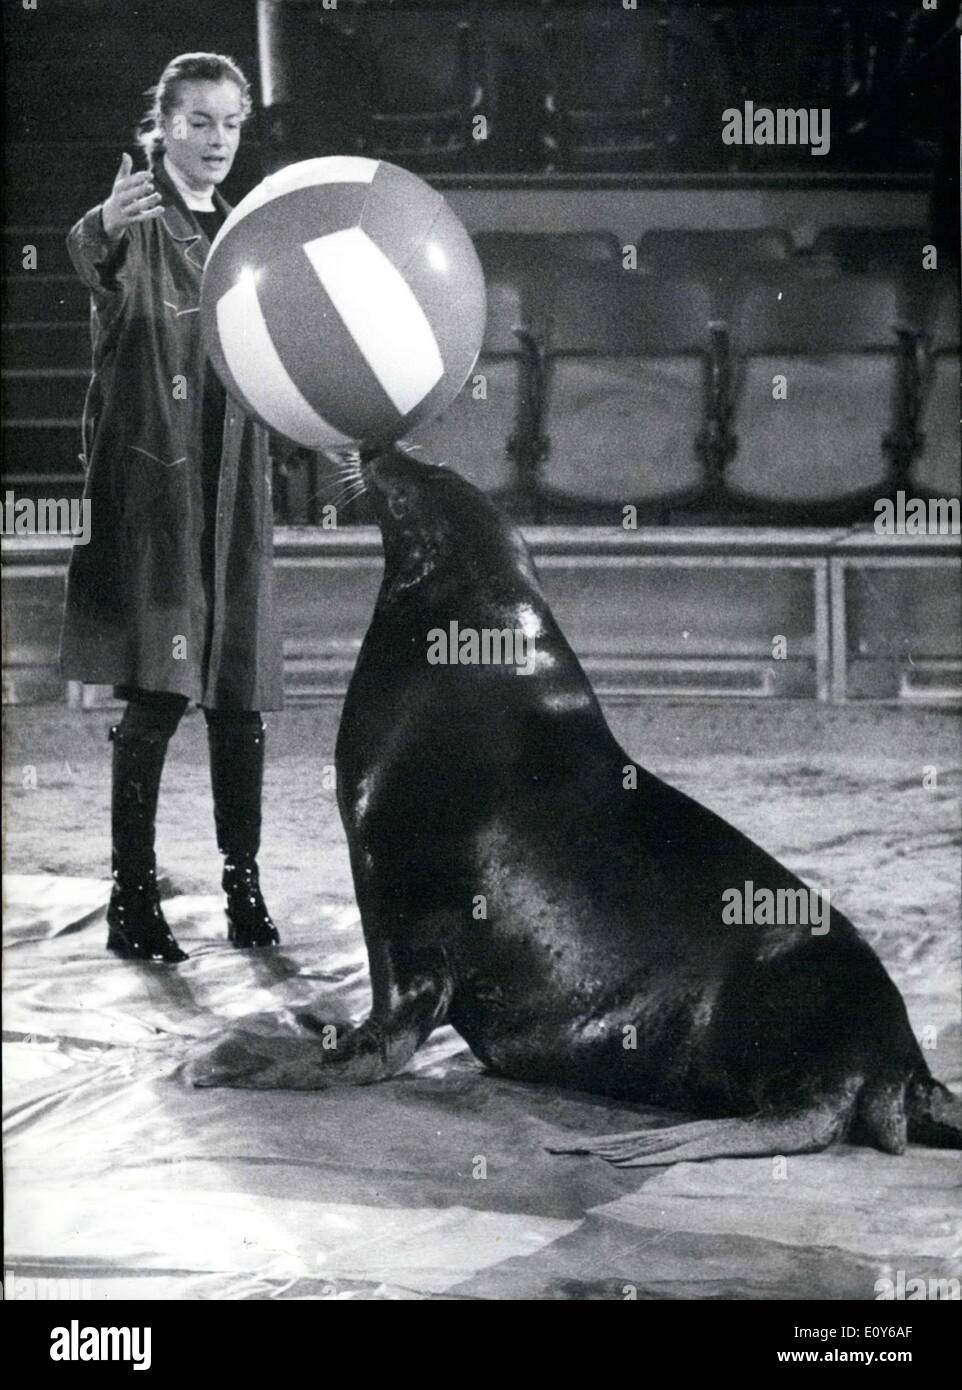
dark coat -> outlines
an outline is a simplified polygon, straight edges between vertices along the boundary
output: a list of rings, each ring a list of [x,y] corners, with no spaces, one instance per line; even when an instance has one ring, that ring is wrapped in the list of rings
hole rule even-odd
[[[85,497],[91,502],[91,535],[88,545],[74,545],[69,569],[60,668],[67,679],[177,693],[211,708],[277,709],[282,706],[282,653],[273,600],[273,522],[268,434],[228,396],[217,501],[212,590],[204,588],[201,557],[204,510],[202,478],[202,404],[205,362],[200,329],[199,296],[208,240],[158,163],[153,170],[163,200],[164,216],[133,225],[116,245],[105,240],[98,204],[71,229],[66,243],[76,270],[90,290],[93,373],[84,410]],[[218,206],[230,209],[215,191]]]

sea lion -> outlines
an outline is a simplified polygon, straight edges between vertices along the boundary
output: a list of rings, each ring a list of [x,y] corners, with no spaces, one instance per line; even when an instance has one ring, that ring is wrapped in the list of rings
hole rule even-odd
[[[733,925],[723,905],[744,884],[797,900],[807,887],[737,829],[632,761],[612,736],[588,679],[550,612],[525,541],[491,501],[454,472],[393,451],[364,462],[364,474],[383,535],[385,575],[344,705],[336,752],[338,794],[370,963],[374,1007],[368,1019],[326,1048],[311,1038],[266,1039],[234,1032],[191,1068],[195,1084],[303,1088],[374,1081],[394,1074],[439,1024],[451,1023],[486,1067],[503,1077],[570,1087],[704,1116],[698,1122],[559,1145],[553,1152],[595,1153],[626,1166],[818,1150],[844,1135],[896,1154],[911,1141],[962,1148],[962,1103],[930,1075],[897,990],[877,956],[847,919],[815,896],[811,925]]]

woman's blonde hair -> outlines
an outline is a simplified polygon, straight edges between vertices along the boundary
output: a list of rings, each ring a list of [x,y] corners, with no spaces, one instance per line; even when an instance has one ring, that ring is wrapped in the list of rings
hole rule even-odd
[[[146,92],[152,104],[139,123],[136,137],[151,164],[166,150],[161,120],[169,116],[177,103],[180,83],[187,81],[234,81],[241,92],[243,118],[247,118],[252,108],[251,90],[249,82],[233,58],[226,55],[203,52],[181,54],[166,65],[157,84]]]

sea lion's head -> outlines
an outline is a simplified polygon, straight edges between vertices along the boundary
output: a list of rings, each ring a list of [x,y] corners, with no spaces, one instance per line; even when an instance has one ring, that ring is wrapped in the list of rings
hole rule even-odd
[[[398,448],[374,455],[362,455],[362,472],[382,534],[385,559],[385,579],[380,603],[393,603],[415,598],[432,603],[467,589],[497,606],[516,601],[520,591],[542,595],[527,547],[519,532],[484,494],[448,467],[422,461]]]

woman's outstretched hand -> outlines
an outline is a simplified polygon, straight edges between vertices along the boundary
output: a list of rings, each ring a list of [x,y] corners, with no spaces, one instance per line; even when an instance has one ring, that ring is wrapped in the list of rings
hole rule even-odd
[[[119,238],[130,226],[138,222],[155,219],[162,216],[161,195],[155,191],[151,172],[147,170],[132,173],[132,157],[125,151],[109,198],[102,204],[101,217],[105,235],[112,240]]]

